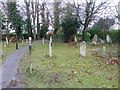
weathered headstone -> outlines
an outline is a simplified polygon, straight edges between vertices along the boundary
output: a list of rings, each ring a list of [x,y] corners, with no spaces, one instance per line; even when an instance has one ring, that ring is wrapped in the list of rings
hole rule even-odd
[[[112,41],[109,34],[107,36],[106,34],[106,39],[107,43],[112,43]]]
[[[98,37],[96,33],[93,38],[92,44],[96,44],[97,43],[97,39]]]
[[[43,37],[42,39],[42,43],[44,46],[44,42],[45,42]]]
[[[80,43],[80,56],[82,57],[86,57],[86,42],[84,41]]]
[[[8,39],[6,36],[6,44],[9,44]]]
[[[52,37],[50,37],[49,44],[49,54],[51,58],[52,56]]]

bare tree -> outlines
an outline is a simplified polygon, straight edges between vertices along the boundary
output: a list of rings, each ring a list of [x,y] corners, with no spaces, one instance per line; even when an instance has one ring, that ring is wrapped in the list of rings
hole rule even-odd
[[[86,40],[85,39],[85,35],[88,28],[88,27],[93,20],[94,20],[96,15],[103,12],[103,10],[105,10],[106,9],[108,4],[107,3],[106,1],[102,2],[98,4],[96,4],[97,0],[93,1],[95,0],[88,0],[90,1],[86,0],[85,3],[77,3],[73,2],[73,3],[68,2],[68,4],[70,4],[73,8],[74,6],[75,12],[76,10],[76,14],[78,18],[78,19],[82,26],[83,27],[82,32],[82,41]]]
[[[31,16],[30,11],[30,0],[26,1],[28,0],[24,0],[26,6],[26,10],[27,20],[26,19],[27,25],[27,29],[29,36],[32,36],[32,28],[30,14]]]

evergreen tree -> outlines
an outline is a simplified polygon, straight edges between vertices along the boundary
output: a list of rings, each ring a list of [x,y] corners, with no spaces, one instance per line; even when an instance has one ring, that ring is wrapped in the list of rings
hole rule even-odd
[[[20,12],[17,8],[17,6],[16,2],[8,2],[7,5],[8,14],[9,20],[11,23],[12,24],[11,27],[15,30],[17,38],[20,38],[22,34],[22,32],[23,20],[20,14]]]

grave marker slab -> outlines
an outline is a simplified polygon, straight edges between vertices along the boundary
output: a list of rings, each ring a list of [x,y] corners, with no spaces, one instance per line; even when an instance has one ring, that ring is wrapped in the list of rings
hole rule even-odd
[[[84,41],[80,43],[80,56],[82,57],[86,57],[86,42]]]

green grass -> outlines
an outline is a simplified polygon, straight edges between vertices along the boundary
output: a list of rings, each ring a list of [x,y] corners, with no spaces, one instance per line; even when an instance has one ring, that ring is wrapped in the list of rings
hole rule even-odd
[[[23,69],[21,74],[26,77],[27,86],[25,87],[31,88],[35,87],[40,88],[118,88],[118,66],[114,66],[109,64],[106,64],[104,61],[97,58],[96,55],[92,55],[92,53],[98,52],[98,51],[92,51],[92,49],[98,48],[102,49],[102,46],[95,46],[87,45],[87,57],[84,58],[80,57],[79,56],[79,48],[77,48],[74,46],[68,46],[67,44],[59,43],[53,44],[53,57],[49,58],[49,53],[48,44],[43,45],[39,43],[39,44],[34,45],[32,51],[32,61],[33,69],[32,74],[29,73],[30,61],[29,57],[27,56],[28,52],[26,54],[23,58],[19,66]],[[106,45],[108,50],[117,50],[117,47],[113,46],[112,47],[108,45]],[[100,52],[102,52],[102,50],[99,51]]]
[[[16,48],[16,47],[15,43],[11,43],[13,44],[10,44],[5,47],[0,45],[0,49],[1,47],[0,51],[4,52],[4,53],[1,60],[3,61],[0,61],[0,64],[2,64],[7,57],[15,51],[17,51]],[[23,47],[24,46],[28,44],[26,43],[25,43],[22,45],[20,41],[18,44],[19,48]]]

